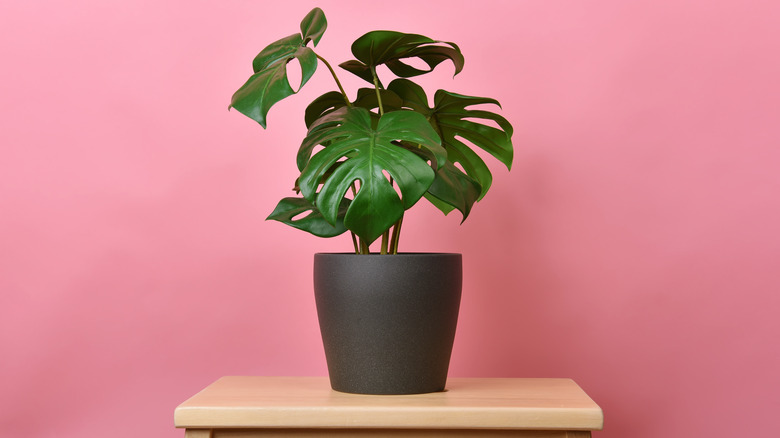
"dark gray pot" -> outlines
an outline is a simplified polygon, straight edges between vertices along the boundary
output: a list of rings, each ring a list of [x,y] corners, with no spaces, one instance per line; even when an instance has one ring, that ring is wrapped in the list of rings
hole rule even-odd
[[[460,254],[408,254],[391,255],[314,254],[314,286],[317,309],[332,389],[343,392],[369,394],[408,394],[444,391],[457,322],[461,295],[462,275],[462,258]]]

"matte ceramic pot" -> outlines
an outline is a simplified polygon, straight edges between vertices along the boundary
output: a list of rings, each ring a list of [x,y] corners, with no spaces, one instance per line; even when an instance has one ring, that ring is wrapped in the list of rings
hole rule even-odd
[[[332,389],[343,392],[369,394],[408,394],[444,391],[457,322],[461,295],[462,277],[462,258],[461,254],[425,253],[410,253],[393,255],[314,254],[314,285],[317,310]]]

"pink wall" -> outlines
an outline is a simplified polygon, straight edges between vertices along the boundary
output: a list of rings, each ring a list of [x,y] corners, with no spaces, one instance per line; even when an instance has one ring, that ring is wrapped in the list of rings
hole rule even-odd
[[[606,429],[598,437],[760,436],[780,427],[779,340],[780,190],[780,7],[769,1],[395,1],[379,2],[321,0],[330,23],[319,52],[336,63],[348,59],[351,40],[373,28],[391,28],[458,42],[466,55],[466,70],[452,82],[450,65],[433,75],[447,90],[498,97],[516,128],[517,161],[511,174],[496,167],[494,188],[464,225],[423,205],[408,215],[402,251],[462,251],[466,264],[464,302],[450,375],[574,377],[606,411]],[[251,59],[266,43],[292,33],[314,2],[212,2],[131,0],[120,2],[78,0],[0,3],[0,148],[0,429],[5,437],[183,436],[172,428],[172,409],[185,398],[222,375],[325,375],[310,282],[312,253],[350,250],[349,239],[320,240],[264,219],[295,178],[294,152],[304,131],[301,112],[309,100],[333,87],[324,70],[301,94],[273,108],[267,132],[228,107],[230,95],[249,76]]]

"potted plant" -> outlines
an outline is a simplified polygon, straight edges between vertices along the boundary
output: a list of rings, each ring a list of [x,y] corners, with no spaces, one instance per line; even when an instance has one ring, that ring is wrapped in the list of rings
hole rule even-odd
[[[315,297],[332,387],[338,391],[383,394],[432,392],[444,389],[459,307],[462,269],[460,254],[406,254],[398,252],[404,213],[424,197],[446,215],[457,208],[465,221],[473,205],[485,195],[492,183],[491,171],[473,147],[482,149],[510,168],[513,156],[511,124],[503,117],[484,108],[484,104],[499,105],[496,100],[437,90],[431,106],[424,89],[409,79],[429,72],[445,61],[452,62],[457,76],[465,64],[459,46],[420,35],[389,31],[372,31],[356,39],[350,48],[355,58],[338,66],[371,84],[357,90],[353,100],[345,91],[332,65],[314,51],[328,25],[323,11],[316,7],[301,21],[300,31],[266,46],[253,60],[254,74],[234,93],[230,106],[266,127],[267,112],[275,103],[296,93],[287,77],[287,63],[297,59],[301,69],[300,90],[323,63],[339,90],[327,92],[308,104],[304,118],[307,130],[296,155],[299,174],[293,187],[298,196],[283,198],[268,217],[320,237],[333,237],[349,231],[354,246],[351,254],[315,254],[314,270]],[[384,65],[396,78],[385,86],[376,70]],[[422,62],[414,65],[407,62],[413,57]],[[379,252],[370,249],[378,242]]]

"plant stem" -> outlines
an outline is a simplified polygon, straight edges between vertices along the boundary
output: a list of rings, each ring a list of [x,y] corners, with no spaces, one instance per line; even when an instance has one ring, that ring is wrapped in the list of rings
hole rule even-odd
[[[388,235],[388,231],[387,231],[382,234],[382,239],[381,243],[380,254],[387,254],[388,250],[388,240],[389,236]]]
[[[355,232],[350,231],[351,236],[353,243],[353,244],[355,251],[356,254],[360,254],[360,251],[356,236],[354,233]]]
[[[382,239],[381,254],[387,254],[388,252],[388,241],[390,238],[390,229],[387,229],[382,235]],[[394,186],[394,180],[391,175],[389,179],[391,186]],[[392,254],[392,245],[390,253]]]
[[[392,236],[391,241],[391,250],[390,248],[392,254],[397,254],[398,250],[398,244],[400,236],[400,232],[403,220],[403,215],[396,223],[393,228]]]
[[[361,248],[361,254],[370,254],[370,249],[363,239],[360,240]]]
[[[379,86],[379,82],[377,74],[374,66],[371,66],[371,71],[376,94],[378,102],[378,107],[380,116],[384,114],[384,112]]]
[[[351,107],[352,105],[343,87],[330,63],[318,54],[315,53],[316,57],[324,63],[329,70],[337,85],[345,101],[347,106]]]
[[[350,230],[356,254],[361,254],[361,250],[362,246],[358,242],[357,238],[354,232]],[[350,186],[353,196],[354,197],[357,193],[357,192],[354,180]]]

